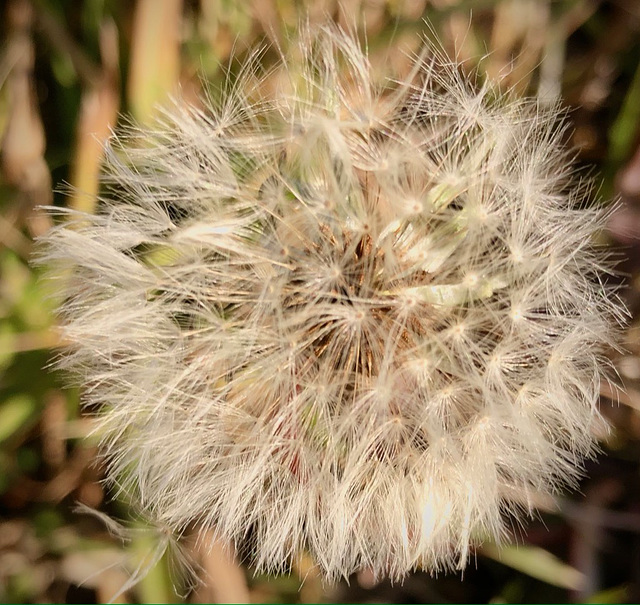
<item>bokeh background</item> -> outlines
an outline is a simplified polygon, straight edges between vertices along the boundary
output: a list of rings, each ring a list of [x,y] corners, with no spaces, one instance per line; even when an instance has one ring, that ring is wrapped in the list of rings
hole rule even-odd
[[[485,545],[476,551],[464,576],[413,574],[403,584],[375,583],[366,570],[340,585],[322,585],[310,561],[301,560],[286,577],[257,576],[221,544],[205,550],[195,528],[179,550],[172,547],[141,581],[117,595],[116,602],[391,602],[418,603],[441,602],[636,602],[640,600],[640,215],[640,0],[342,0],[35,0],[0,0],[0,602],[105,602],[113,597],[137,571],[144,571],[162,551],[167,537],[145,528],[125,502],[104,491],[91,418],[81,413],[79,391],[64,388],[64,377],[46,369],[59,343],[46,286],[30,263],[34,238],[48,229],[51,221],[39,206],[53,204],[93,210],[98,192],[102,142],[126,115],[144,124],[171,93],[198,104],[205,89],[217,87],[258,44],[270,45],[261,60],[268,66],[294,41],[301,18],[316,24],[330,18],[366,36],[373,63],[401,73],[409,64],[409,54],[434,39],[469,69],[521,94],[538,96],[543,103],[562,102],[572,126],[566,142],[576,149],[577,166],[594,180],[594,204],[619,199],[603,239],[619,250],[619,282],[632,315],[620,351],[610,353],[624,390],[616,394],[603,385],[601,404],[612,430],[598,434],[603,452],[588,464],[579,492],[538,499],[539,517],[513,533],[513,545]],[[127,529],[118,537],[95,515],[75,511],[78,502],[122,520]],[[185,580],[185,558],[199,567],[203,583],[192,585]]]

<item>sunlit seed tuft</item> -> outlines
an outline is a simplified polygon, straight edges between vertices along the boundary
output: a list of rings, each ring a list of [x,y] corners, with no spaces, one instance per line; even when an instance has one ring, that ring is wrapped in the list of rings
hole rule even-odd
[[[257,569],[282,572],[303,549],[309,551],[326,577],[333,579],[366,567],[397,579],[416,567],[432,571],[465,566],[471,544],[505,536],[512,515],[517,517],[538,492],[551,493],[577,479],[582,458],[591,453],[604,352],[624,311],[602,278],[608,259],[591,241],[605,218],[601,209],[584,207],[585,190],[569,186],[572,171],[560,141],[556,112],[470,84],[455,65],[438,58],[417,59],[412,79],[383,86],[373,81],[367,55],[350,35],[327,27],[301,41],[297,60],[284,60],[280,72],[289,80],[272,99],[259,99],[245,87],[261,74],[248,67],[219,103],[202,110],[179,106],[167,110],[153,129],[128,128],[111,140],[104,170],[105,189],[97,216],[59,209],[65,221],[43,238],[40,258],[60,272],[62,331],[71,345],[59,365],[74,370],[85,389],[85,405],[102,410],[97,419],[111,479],[159,523],[179,533],[195,522],[250,548]]]

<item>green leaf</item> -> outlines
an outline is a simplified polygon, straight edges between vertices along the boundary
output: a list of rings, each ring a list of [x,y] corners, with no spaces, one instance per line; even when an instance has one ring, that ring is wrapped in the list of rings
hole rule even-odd
[[[586,603],[591,603],[606,604],[610,603],[614,604],[627,602],[629,598],[629,591],[627,585],[623,584],[615,587],[602,590],[592,594],[590,598],[586,600]]]
[[[640,123],[640,65],[635,74],[632,82],[628,89],[621,109],[616,119],[610,128],[609,133],[609,160],[614,166],[618,166],[628,159],[633,150],[633,146],[638,131],[638,127]]]
[[[3,402],[0,406],[0,443],[4,442],[18,431],[26,426],[35,415],[36,411],[36,403],[30,396],[20,394],[10,398]]]
[[[578,590],[584,585],[585,577],[581,572],[565,563],[549,552],[541,548],[533,546],[521,546],[511,545],[500,547],[494,544],[485,544],[478,550],[481,554],[532,577],[557,587],[572,590]]]
[[[15,335],[12,327],[9,323],[5,322],[0,325],[0,370],[2,370],[10,365],[15,355]]]

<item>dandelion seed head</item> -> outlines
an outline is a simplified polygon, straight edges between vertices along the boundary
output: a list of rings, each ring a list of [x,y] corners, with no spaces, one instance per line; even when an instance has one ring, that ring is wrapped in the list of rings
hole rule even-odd
[[[332,27],[302,38],[294,58],[283,60],[281,87],[272,98],[256,100],[245,88],[258,77],[252,62],[218,102],[202,110],[176,105],[145,131],[134,126],[113,137],[106,150],[105,187],[96,216],[63,209],[65,221],[43,238],[41,261],[68,270],[62,281],[61,325],[70,347],[60,364],[78,373],[88,405],[95,406],[111,477],[158,521],[179,533],[195,521],[235,544],[251,544],[251,561],[261,570],[283,571],[301,551],[308,550],[330,580],[366,568],[397,579],[416,567],[434,571],[464,566],[473,543],[502,538],[535,492],[549,493],[577,479],[583,457],[592,453],[603,354],[624,311],[601,279],[609,261],[591,242],[604,219],[602,210],[583,207],[584,189],[573,186],[555,110],[499,95],[487,85],[478,89],[442,58],[417,58],[411,79],[383,84],[375,80],[366,54],[352,37]]]

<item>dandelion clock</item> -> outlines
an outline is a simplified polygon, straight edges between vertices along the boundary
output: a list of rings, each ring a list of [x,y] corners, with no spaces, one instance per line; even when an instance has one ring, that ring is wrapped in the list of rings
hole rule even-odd
[[[148,128],[126,127],[108,142],[99,210],[94,216],[60,208],[61,223],[42,239],[40,259],[59,274],[61,330],[69,346],[59,363],[77,376],[97,421],[110,477],[151,517],[178,534],[194,523],[235,544],[250,543],[251,562],[263,571],[283,571],[299,553],[308,552],[326,578],[335,579],[363,568],[398,579],[414,568],[434,571],[465,566],[471,545],[502,537],[520,515],[532,513],[532,495],[552,493],[578,478],[583,458],[591,453],[604,354],[623,309],[602,280],[609,262],[592,240],[605,218],[601,210],[585,203],[584,188],[574,186],[556,109],[502,95],[491,87],[468,82],[457,66],[441,59],[417,58],[407,80],[375,82],[367,55],[354,38],[331,26],[302,37],[293,59],[283,60],[287,82],[261,98],[246,90],[261,74],[250,65],[219,99],[200,110],[177,103]]]

